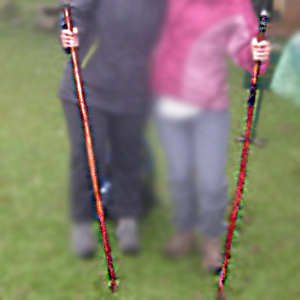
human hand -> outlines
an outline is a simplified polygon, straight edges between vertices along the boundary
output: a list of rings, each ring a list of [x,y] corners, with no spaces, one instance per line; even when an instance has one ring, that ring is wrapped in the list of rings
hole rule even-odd
[[[62,44],[63,48],[78,47],[79,45],[78,29],[75,26],[72,33],[70,30],[65,29],[61,31],[60,39]]]
[[[271,50],[271,45],[269,41],[265,40],[258,43],[257,38],[253,38],[251,44],[252,55],[254,60],[255,61],[259,61],[264,62],[268,60],[270,56]]]

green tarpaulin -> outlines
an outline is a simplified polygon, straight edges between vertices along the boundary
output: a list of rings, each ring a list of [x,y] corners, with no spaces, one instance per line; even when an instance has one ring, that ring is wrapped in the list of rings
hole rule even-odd
[[[280,95],[284,98],[291,101],[300,107],[300,31],[291,38],[291,39],[286,45],[279,61],[276,69],[270,86],[271,90]]]

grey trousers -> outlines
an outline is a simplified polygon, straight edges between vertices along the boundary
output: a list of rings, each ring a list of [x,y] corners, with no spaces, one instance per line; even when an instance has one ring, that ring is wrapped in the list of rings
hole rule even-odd
[[[219,237],[225,234],[227,229],[227,224],[223,221],[225,216],[228,199],[227,190],[228,184],[226,176],[226,169],[230,124],[230,115],[229,110],[224,110],[220,111],[204,111],[197,116],[191,119],[180,121],[163,118],[157,115],[156,116],[157,129],[164,149],[168,168],[168,181],[170,194],[174,202],[174,211],[173,220],[176,231],[180,232],[192,229],[198,229],[204,236],[214,238]]]
[[[142,154],[144,133],[144,129],[147,118],[146,114],[124,114],[120,115],[106,112],[98,108],[90,107],[88,111],[96,163],[99,183],[106,170],[104,162],[106,157],[107,145],[109,144],[111,160],[111,179],[113,187],[112,197],[113,199],[112,203],[107,206],[108,212],[111,217],[116,219],[123,218],[140,218],[142,211],[141,186],[142,188],[141,174],[143,163]],[[68,101],[62,101],[62,102],[69,134],[71,150],[70,167],[70,213],[72,221],[77,222],[90,221],[94,218],[92,209],[93,189],[91,183],[86,155],[84,135],[80,115],[80,111],[78,105]]]

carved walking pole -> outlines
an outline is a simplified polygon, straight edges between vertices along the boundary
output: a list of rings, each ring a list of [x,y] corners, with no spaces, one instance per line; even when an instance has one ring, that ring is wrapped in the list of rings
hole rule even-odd
[[[91,177],[94,191],[94,194],[96,199],[97,211],[99,218],[100,227],[103,239],[104,247],[108,270],[109,281],[109,285],[112,291],[112,292],[116,292],[117,282],[115,273],[111,254],[111,250],[106,228],[105,225],[105,219],[104,212],[101,199],[100,190],[97,174],[92,141],[90,129],[87,109],[84,92],[83,85],[78,58],[77,50],[75,47],[71,47],[71,57],[78,98],[81,114],[84,131],[85,140],[87,152],[87,156],[89,167]],[[68,30],[73,31],[73,26],[72,22],[70,5],[69,1],[62,1],[65,20]]]
[[[228,274],[228,269],[229,261],[231,257],[231,248],[234,237],[237,233],[236,222],[240,217],[241,210],[242,206],[242,200],[244,189],[246,173],[246,169],[249,151],[253,119],[256,97],[258,79],[260,74],[261,61],[255,61],[252,74],[250,89],[250,94],[247,100],[248,102],[247,115],[246,128],[243,146],[238,182],[230,218],[228,231],[226,241],[222,267],[219,279],[218,286],[219,284],[217,298],[220,299],[225,299],[224,287]],[[264,10],[261,14],[259,28],[258,39],[257,37],[258,42],[265,40],[266,31],[269,18],[268,17],[268,13]]]

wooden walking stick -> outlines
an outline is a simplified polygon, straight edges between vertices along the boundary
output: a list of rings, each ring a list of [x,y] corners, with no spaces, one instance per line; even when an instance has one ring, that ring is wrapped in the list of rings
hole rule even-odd
[[[99,222],[104,244],[104,248],[107,264],[108,269],[109,285],[112,291],[112,292],[116,292],[117,281],[112,260],[111,250],[107,232],[105,225],[105,219],[100,192],[100,189],[98,179],[93,148],[86,103],[85,98],[80,68],[77,51],[76,47],[71,47],[71,58],[76,86],[81,115],[84,131],[85,140],[87,152],[87,160],[88,158],[89,169],[92,181],[97,208],[97,212],[99,217]],[[63,11],[66,25],[68,30],[73,31],[73,27],[71,15],[70,2],[67,0],[62,0],[63,7]]]
[[[220,299],[225,299],[224,287],[227,277],[228,266],[231,255],[230,255],[232,243],[236,234],[237,234],[235,226],[240,213],[245,182],[246,172],[246,168],[248,157],[251,133],[257,88],[257,84],[260,72],[261,61],[255,61],[252,74],[250,89],[250,94],[247,100],[248,101],[247,118],[246,124],[245,139],[243,145],[239,175],[238,182],[232,209],[230,219],[226,242],[225,246],[225,250],[222,267],[219,279],[219,284],[217,298]],[[260,20],[258,37],[257,38],[258,42],[265,40],[268,21],[269,20],[267,11],[263,10],[261,14]]]

